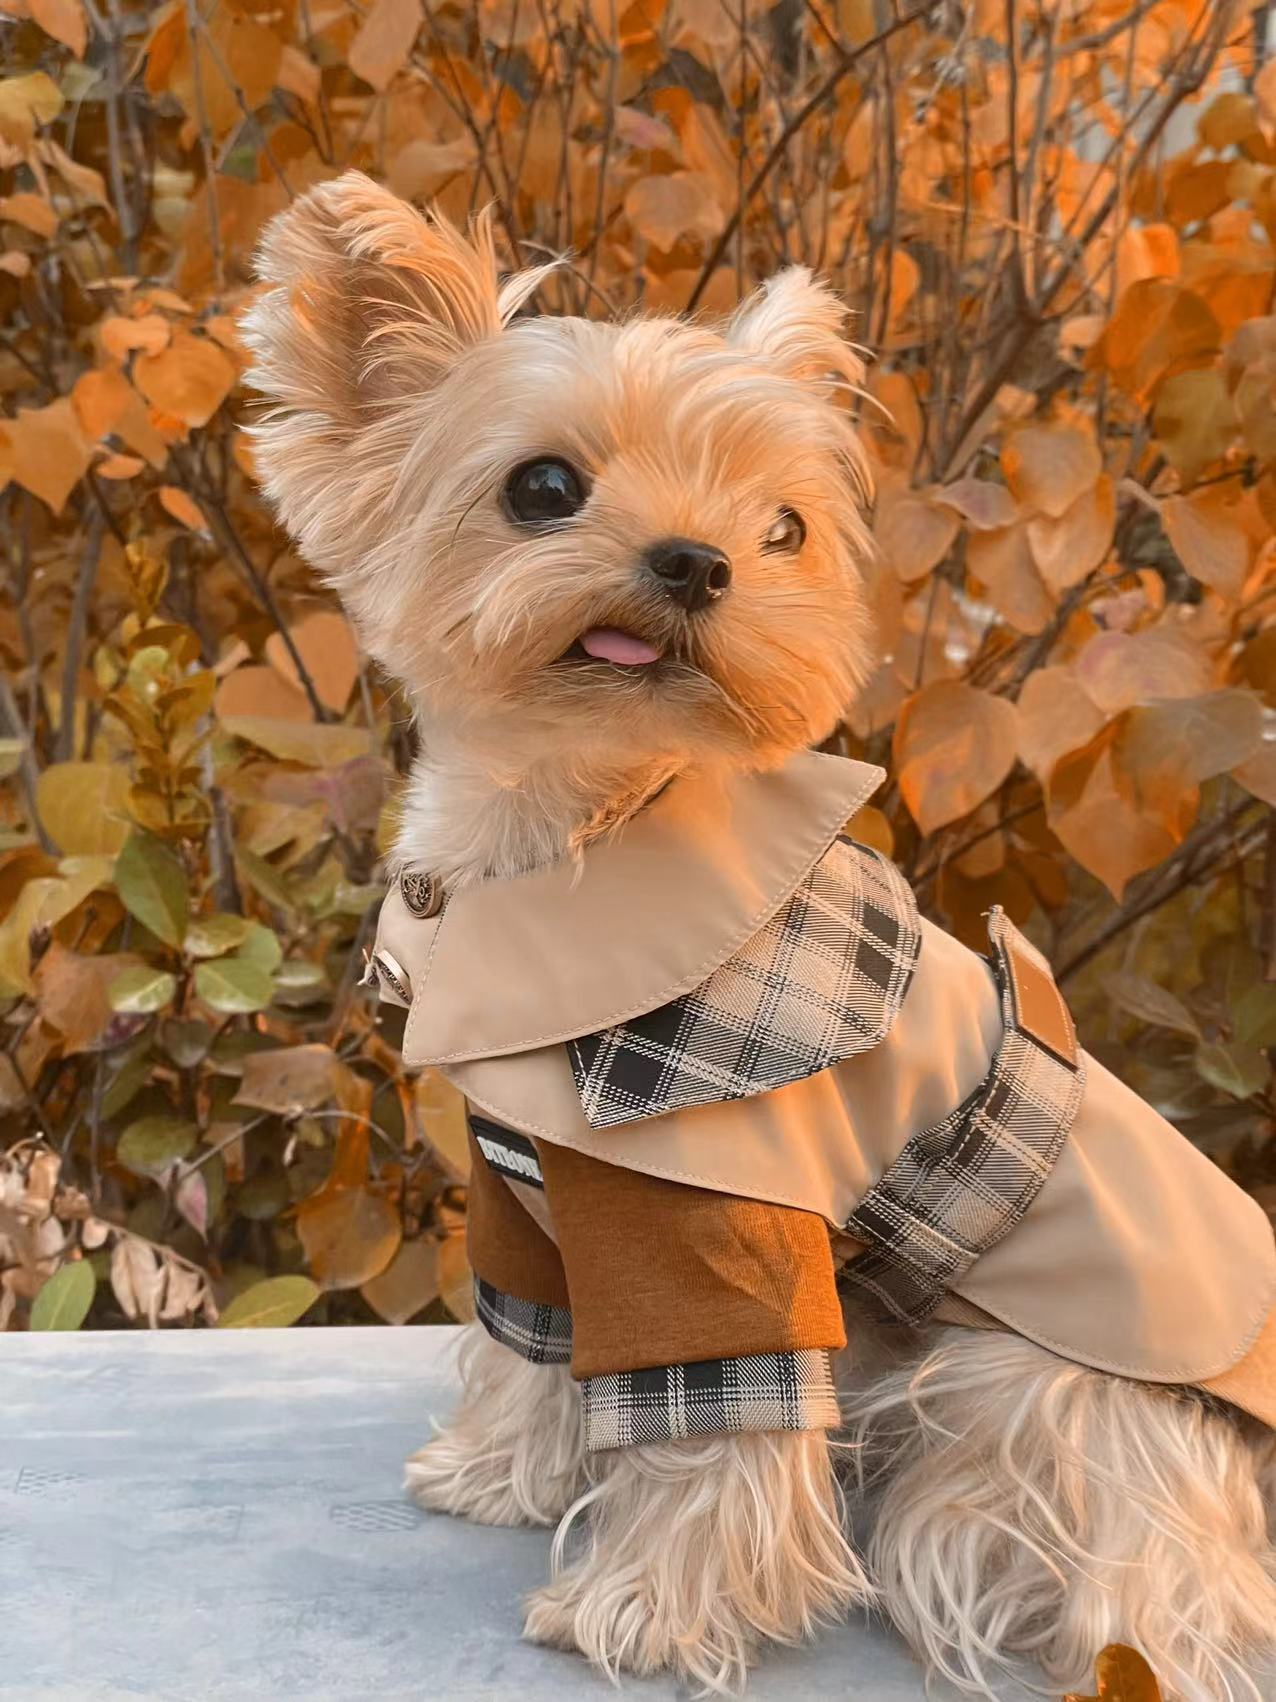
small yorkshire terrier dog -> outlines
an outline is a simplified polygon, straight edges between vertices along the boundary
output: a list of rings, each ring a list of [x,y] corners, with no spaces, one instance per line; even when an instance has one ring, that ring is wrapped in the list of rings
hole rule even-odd
[[[911,914],[888,867],[836,838],[850,811],[833,809],[800,868],[766,870],[702,953],[650,981],[660,998],[594,989],[587,1021],[531,1016],[513,1038],[427,1044],[417,1025],[448,1020],[447,1001],[422,997],[422,977],[445,975],[446,941],[489,913],[535,927],[534,904],[484,913],[505,892],[550,894],[587,987],[599,979],[593,958],[631,926],[622,884],[610,909],[572,910],[636,845],[661,875],[680,796],[767,797],[792,774],[853,775],[858,765],[803,753],[830,735],[871,669],[866,603],[868,468],[843,399],[863,375],[835,296],[801,267],[784,271],[720,325],[638,315],[613,324],[525,312],[550,267],[501,278],[487,218],[463,233],[352,172],[307,194],[268,226],[244,333],[268,407],[254,433],[265,488],[300,550],[340,595],[369,653],[404,686],[422,734],[397,848],[404,939],[379,960],[383,985],[411,1009],[406,1057],[440,1062],[470,1097],[476,1139],[472,1234],[492,1238],[464,1351],[460,1411],[407,1467],[419,1505],[485,1523],[556,1526],[552,1578],[526,1603],[527,1636],[582,1652],[609,1673],[669,1671],[712,1692],[738,1689],[763,1643],[793,1643],[855,1605],[881,1608],[932,1670],[982,1694],[1006,1662],[1029,1661],[1063,1683],[1082,1683],[1103,1644],[1137,1643],[1174,1697],[1254,1696],[1276,1626],[1272,1407],[1210,1380],[1243,1360],[1276,1381],[1269,1229],[1229,1196],[1215,1215],[1246,1265],[1244,1317],[1216,1354],[1173,1355],[1213,1277],[1186,1247],[1164,1267],[1186,1292],[1155,1361],[1078,1351],[954,1266],[946,1303],[913,1306],[911,1331],[881,1320],[892,1236],[867,1207],[904,1138],[847,1185],[840,1221],[820,1207],[825,1181],[788,1183],[759,1134],[749,1189],[732,1187],[758,1118],[810,1105],[876,1034],[752,1086],[615,1115],[503,1118],[482,1059],[557,1071],[542,1098],[596,1081],[598,1032],[746,973],[751,938],[815,865],[876,881],[881,1005],[918,978],[893,1033],[913,1028],[917,1070],[942,1067],[947,1044],[921,1002],[928,962],[980,978],[983,1063],[933,1114],[950,1133],[1015,1010],[1063,1080],[1077,1151],[1102,1155],[1103,1116],[1155,1118],[1092,1063],[1080,1113],[1081,1067],[1045,964],[1009,929],[999,998],[987,965]],[[848,1261],[877,1275],[829,1321],[822,1296],[790,1305],[734,1273],[693,1351],[609,1349],[606,1307],[639,1330],[643,1285],[674,1263],[690,1288],[746,1263],[759,1236],[798,1272]],[[489,925],[491,1009],[572,1002],[572,978],[505,947]],[[1019,1231],[973,1232],[974,1272],[993,1272],[1058,1197],[1050,1142]],[[699,1215],[677,1258],[640,1264],[632,1245],[694,1205]],[[725,1136],[690,1179],[659,1144],[699,1127]],[[624,1189],[630,1234],[584,1253],[609,1185]],[[722,1335],[720,1316],[755,1302],[756,1356]],[[525,1232],[550,1273],[520,1287],[509,1245]],[[1218,1173],[1190,1150],[1191,1193],[1207,1196]],[[480,1208],[478,1171],[488,1163],[510,1187]],[[696,1379],[713,1383],[715,1420],[697,1417]],[[1093,1260],[1089,1243],[1073,1246],[1079,1285]],[[671,874],[663,906],[684,901]]]

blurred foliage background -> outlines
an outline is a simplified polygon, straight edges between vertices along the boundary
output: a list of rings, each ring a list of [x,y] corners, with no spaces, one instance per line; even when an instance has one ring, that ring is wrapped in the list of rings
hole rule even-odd
[[[1089,1044],[1276,1213],[1272,1048],[1276,1037],[1276,65],[1267,56],[1268,12],[1219,0],[899,0],[247,0],[0,0],[0,531],[0,1328],[434,1320],[467,1314],[462,1120],[445,1083],[403,1072],[392,1027],[357,986],[379,899],[379,861],[413,736],[406,707],[363,663],[344,621],[273,526],[255,485],[236,325],[261,224],[305,188],[353,164],[457,217],[490,201],[511,267],[567,251],[572,262],[540,291],[540,311],[722,310],[784,262],[805,259],[834,278],[874,359],[857,411],[877,475],[875,602],[881,666],[839,738],[846,750],[888,763],[893,780],[854,830],[898,858],[927,909],[975,946],[995,901],[1049,950]]]

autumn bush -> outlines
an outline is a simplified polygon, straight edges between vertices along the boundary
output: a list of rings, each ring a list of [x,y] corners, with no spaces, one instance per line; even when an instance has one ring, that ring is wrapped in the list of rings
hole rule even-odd
[[[881,664],[836,742],[889,768],[891,781],[854,830],[898,859],[927,910],[975,945],[996,902],[1050,951],[1088,1043],[1275,1210],[1276,969],[1276,68],[1266,57],[1266,12],[1206,0],[898,0],[455,0],[0,0],[0,474],[5,576],[0,598],[0,1323],[8,1329],[429,1319],[466,1315],[463,1131],[455,1096],[436,1076],[411,1077],[359,976],[375,924],[380,863],[413,737],[404,703],[363,662],[343,618],[273,526],[255,482],[235,315],[251,293],[250,252],[263,222],[302,190],[354,164],[457,217],[491,202],[508,265],[567,255],[534,304],[539,311],[723,310],[784,262],[807,260],[841,288],[872,362],[855,407],[877,476],[871,576]]]

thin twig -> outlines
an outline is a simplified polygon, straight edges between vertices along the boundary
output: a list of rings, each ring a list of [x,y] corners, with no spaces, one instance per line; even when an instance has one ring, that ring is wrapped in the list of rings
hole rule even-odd
[[[942,0],[928,0],[898,17],[891,25],[844,55],[815,91],[789,119],[742,194],[705,260],[687,303],[687,312],[694,311],[710,280],[728,249],[745,214],[764,186],[794,137],[811,117],[825,105],[849,73],[867,57],[904,30],[935,11]]]
[[[61,688],[60,721],[54,747],[54,761],[67,762],[74,754],[76,713],[80,669],[92,595],[95,588],[105,529],[102,512],[95,507],[87,523],[71,610],[67,626]]]

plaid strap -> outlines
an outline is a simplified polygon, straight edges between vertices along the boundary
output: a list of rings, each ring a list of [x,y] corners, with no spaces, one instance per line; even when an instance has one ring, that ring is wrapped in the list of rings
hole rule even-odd
[[[922,1322],[982,1253],[1009,1233],[1030,1208],[1062,1148],[1078,1110],[1084,1086],[1084,1070],[1071,1020],[1043,959],[997,906],[990,915],[991,960],[1000,993],[1005,1032],[987,1076],[973,1095],[941,1124],[912,1138],[851,1214],[845,1229],[870,1247],[843,1272],[843,1278],[874,1293],[893,1317],[911,1324]]]
[[[763,928],[699,987],[664,1006],[597,1033],[569,1040],[567,1049],[585,1117],[594,1128],[606,1128],[692,1106],[751,1097],[820,1072],[878,1044],[888,1032],[909,988],[920,946],[920,927],[912,891],[889,859],[840,835],[790,898]]]
[[[835,1429],[840,1419],[828,1352],[801,1349],[589,1377],[582,1382],[586,1448],[595,1451],[721,1432]]]
[[[533,1364],[568,1364],[572,1354],[572,1314],[567,1308],[519,1299],[476,1277],[475,1282],[476,1316],[493,1338]]]

